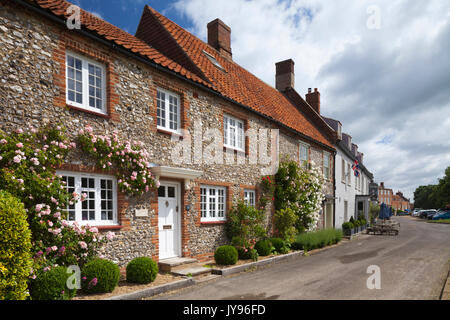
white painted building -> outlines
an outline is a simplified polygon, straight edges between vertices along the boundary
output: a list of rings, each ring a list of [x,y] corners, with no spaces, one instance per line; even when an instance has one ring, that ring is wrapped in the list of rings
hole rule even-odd
[[[361,214],[365,216],[368,221],[369,214],[369,185],[373,180],[373,175],[365,167],[363,161],[363,153],[358,152],[358,146],[352,143],[352,139],[350,135],[342,133],[341,124],[338,120],[323,117],[326,122],[337,132],[338,142],[335,146],[337,151],[335,161],[335,201],[334,224],[335,229],[341,228],[342,224],[347,221],[353,216],[355,220]],[[356,176],[352,166],[355,162],[357,159],[359,166],[359,175]]]

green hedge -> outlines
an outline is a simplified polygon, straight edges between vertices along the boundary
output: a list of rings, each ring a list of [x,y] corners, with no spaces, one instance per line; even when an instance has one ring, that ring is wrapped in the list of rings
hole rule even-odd
[[[118,284],[120,276],[120,271],[118,266],[111,261],[104,259],[96,258],[85,265],[82,270],[82,279],[81,283],[82,289],[85,293],[103,293],[112,292]]]
[[[216,263],[220,265],[235,265],[238,259],[238,253],[235,247],[229,245],[225,245],[216,249],[214,256]]]
[[[0,300],[24,300],[27,296],[27,281],[30,275],[32,263],[31,254],[31,234],[27,220],[27,215],[23,204],[16,198],[4,191],[0,191],[0,288]]]
[[[129,262],[126,268],[126,278],[127,282],[144,284],[149,283],[154,281],[157,275],[158,271],[158,267],[157,263],[150,258],[146,257],[138,257]]]
[[[256,242],[255,247],[255,248],[257,251],[259,256],[267,256],[271,254],[274,249],[270,240],[266,239]]]
[[[35,279],[31,281],[30,286],[30,295],[33,300],[69,300],[74,297],[76,293],[76,289],[68,289],[66,283],[71,274],[67,273],[67,267],[62,266],[58,266],[50,269],[49,271],[41,271]]]
[[[341,230],[331,229],[326,229],[317,231],[299,234],[296,238],[292,245],[292,248],[300,250],[311,250],[324,247],[330,245],[340,242],[342,239],[343,235]]]

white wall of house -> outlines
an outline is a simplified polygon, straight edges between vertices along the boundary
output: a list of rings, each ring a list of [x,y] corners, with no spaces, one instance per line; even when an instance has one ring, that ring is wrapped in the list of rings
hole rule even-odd
[[[369,186],[370,180],[366,174],[361,170],[358,179],[354,174],[352,167],[354,160],[349,157],[343,152],[339,146],[337,146],[337,151],[335,165],[336,189],[335,198],[336,196],[335,203],[336,208],[335,215],[335,228],[341,228],[342,224],[350,219],[351,215],[356,219],[356,213],[357,205],[355,201],[355,195],[369,195]]]

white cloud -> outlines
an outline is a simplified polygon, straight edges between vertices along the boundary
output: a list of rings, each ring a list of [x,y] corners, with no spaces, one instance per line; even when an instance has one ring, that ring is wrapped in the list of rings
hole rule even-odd
[[[321,92],[321,110],[323,114],[341,120],[344,132],[349,132],[364,154],[365,164],[374,173],[376,182],[384,181],[386,186],[403,191],[410,198],[417,185],[435,183],[437,178],[443,176],[445,168],[450,165],[450,89],[450,60],[447,55],[450,50],[450,3],[445,1],[395,1],[389,0],[367,1],[352,1],[299,0],[295,1],[257,0],[246,1],[240,0],[178,0],[173,7],[191,21],[193,25],[191,32],[206,41],[206,23],[218,17],[231,27],[233,59],[238,63],[269,84],[274,85],[275,62],[290,58],[295,61],[296,89],[303,96],[308,87],[318,87]],[[372,5],[376,5],[380,13],[380,29],[368,29],[367,22],[371,15],[366,10]],[[376,143],[389,135],[388,143]]]

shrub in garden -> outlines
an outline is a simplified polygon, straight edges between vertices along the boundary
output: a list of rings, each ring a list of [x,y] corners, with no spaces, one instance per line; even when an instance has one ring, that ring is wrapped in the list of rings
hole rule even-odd
[[[215,260],[218,265],[235,265],[238,259],[238,253],[236,248],[227,244],[216,249],[214,256]]]
[[[313,232],[299,234],[296,239],[292,245],[292,247],[296,249],[311,250],[319,248],[337,243],[342,240],[342,231],[333,229],[326,229]]]
[[[128,282],[146,284],[154,281],[157,275],[158,271],[158,267],[157,263],[150,258],[146,257],[139,257],[134,259],[129,262],[126,268],[126,279]]]
[[[280,238],[271,238],[270,240],[272,244],[272,245],[277,253],[282,254],[288,253],[290,248],[288,242]]]
[[[315,230],[319,219],[319,213],[321,209],[322,200],[324,199],[323,191],[324,180],[322,172],[312,164],[311,169],[302,168],[296,161],[288,160],[282,160],[275,176],[275,189],[274,196],[275,200],[274,205],[276,210],[286,209],[289,208],[294,211],[296,218],[295,226],[298,232],[303,232],[307,230]]]
[[[258,239],[263,237],[266,235],[266,231],[263,225],[265,216],[263,211],[259,210],[252,206],[248,206],[244,201],[240,201],[232,207],[228,215],[227,224],[226,222],[225,228],[226,234],[229,240],[232,240],[235,236],[243,238],[247,242],[254,239]]]
[[[71,275],[67,272],[67,268],[63,266],[59,266],[48,269],[50,270],[45,269],[40,271],[35,279],[30,282],[30,295],[33,300],[69,300],[74,297],[76,293],[76,289],[71,289],[67,288],[67,280]]]
[[[85,265],[82,270],[82,277],[81,286],[83,291],[87,293],[103,293],[112,292],[118,284],[120,276],[120,271],[118,266],[112,262],[108,260],[104,259],[96,258]]]
[[[254,239],[249,242],[245,241],[243,238],[239,237],[233,237],[232,242],[231,240],[231,245],[235,247],[238,253],[238,258],[242,260],[252,259],[252,260],[256,261],[258,258],[258,253],[256,249],[254,248],[255,244],[255,243]]]
[[[31,233],[27,221],[27,216],[23,204],[16,198],[4,191],[0,191],[0,287],[0,300],[22,300],[26,298],[27,282],[30,272],[32,264],[31,255]]]
[[[295,226],[297,219],[297,217],[294,212],[290,207],[285,209],[277,210],[274,216],[274,224],[276,231],[277,235],[283,239],[291,242],[293,241],[297,232]]]
[[[255,248],[257,251],[259,256],[267,256],[271,254],[274,249],[270,240],[266,239],[262,240],[260,240],[255,244]]]

